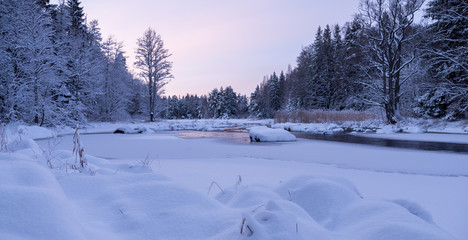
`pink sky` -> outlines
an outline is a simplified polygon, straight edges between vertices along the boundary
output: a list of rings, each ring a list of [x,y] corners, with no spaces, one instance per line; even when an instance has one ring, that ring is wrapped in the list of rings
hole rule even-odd
[[[149,26],[154,28],[160,35],[172,55],[174,78],[165,88],[168,95],[206,94],[214,88],[231,85],[235,91],[244,94],[250,94],[266,75],[283,70],[287,71],[288,63],[295,67],[296,59],[302,47],[312,43],[318,26],[338,24],[342,25],[346,22],[352,20],[352,15],[358,12],[359,0],[239,0],[233,1],[209,0],[82,0],[81,1],[89,20],[98,19],[104,39],[111,34],[119,41],[123,41],[128,58],[129,67],[133,68],[134,54],[137,40]]]

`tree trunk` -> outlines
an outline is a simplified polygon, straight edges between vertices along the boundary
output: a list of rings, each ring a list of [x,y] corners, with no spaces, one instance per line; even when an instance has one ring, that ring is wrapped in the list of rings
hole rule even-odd
[[[385,103],[385,109],[387,121],[387,123],[391,124],[395,124],[397,123],[395,119],[395,110],[393,106],[393,104],[389,103]]]

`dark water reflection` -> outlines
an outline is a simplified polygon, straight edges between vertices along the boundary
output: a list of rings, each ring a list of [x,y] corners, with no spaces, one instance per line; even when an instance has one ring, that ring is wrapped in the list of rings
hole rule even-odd
[[[410,149],[424,150],[433,151],[447,151],[461,153],[468,153],[468,144],[458,143],[436,142],[424,141],[406,140],[386,139],[369,137],[343,133],[344,134],[335,134],[329,135],[298,132],[292,132],[298,138],[308,139],[329,141],[349,143],[363,144],[368,145],[390,147]]]

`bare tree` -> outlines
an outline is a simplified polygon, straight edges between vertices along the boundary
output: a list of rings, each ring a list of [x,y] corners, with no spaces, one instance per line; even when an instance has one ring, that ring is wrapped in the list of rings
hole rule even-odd
[[[136,60],[135,65],[138,70],[139,68],[139,76],[143,78],[148,83],[149,105],[150,122],[154,120],[156,101],[158,95],[162,89],[162,87],[168,83],[169,79],[174,78],[171,72],[172,68],[172,63],[168,59],[171,55],[168,50],[164,46],[163,42],[159,34],[154,30],[150,28],[144,32],[142,37],[137,40],[138,47],[136,53]]]
[[[383,107],[385,110],[387,121],[392,124],[396,124],[396,119],[400,114],[400,101],[402,93],[401,88],[412,77],[413,73],[404,71],[414,60],[416,56],[414,51],[404,48],[416,37],[417,32],[412,31],[411,27],[414,19],[415,12],[419,10],[424,1],[422,0],[363,0],[361,3],[361,16],[365,34],[368,39],[368,44],[365,48],[369,59],[369,65],[364,68],[367,76],[367,81],[363,83],[371,90],[372,95],[367,100],[371,103]]]

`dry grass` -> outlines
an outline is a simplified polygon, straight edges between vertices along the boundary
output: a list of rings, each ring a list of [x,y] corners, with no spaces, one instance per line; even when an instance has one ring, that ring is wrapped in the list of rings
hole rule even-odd
[[[6,125],[2,123],[0,123],[0,152],[7,152],[7,148],[8,140],[6,133]]]
[[[84,148],[82,142],[81,144],[80,136],[78,130],[79,130],[78,125],[75,130],[75,132],[73,136],[73,142],[74,146],[73,149],[73,153],[75,156],[75,163],[70,167],[74,170],[77,170],[81,172],[87,168],[87,160],[84,154]]]
[[[360,122],[370,120],[375,120],[378,118],[377,115],[371,112],[364,112],[349,110],[337,111],[315,110],[297,110],[288,112],[286,111],[280,111],[276,113],[274,117],[275,123],[283,123],[287,122],[300,123],[332,123],[355,122]]]

